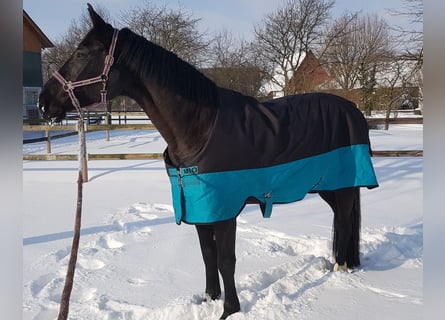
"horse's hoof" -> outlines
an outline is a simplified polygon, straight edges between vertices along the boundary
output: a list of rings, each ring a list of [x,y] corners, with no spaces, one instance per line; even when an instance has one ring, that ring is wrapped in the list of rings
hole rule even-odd
[[[221,295],[221,293],[219,293],[211,294],[206,292],[204,295],[204,299],[203,300],[204,302],[208,302],[220,299]]]
[[[219,320],[223,320],[228,319],[226,318],[233,314],[237,312],[233,312],[229,313],[224,312],[222,316],[221,316]]]
[[[231,310],[227,309],[229,308],[224,308],[224,311],[222,315],[219,320],[223,320],[230,316],[231,315],[240,311],[240,307],[237,307]]]
[[[339,271],[348,272],[347,264],[346,262],[342,265],[337,264],[339,263],[335,263],[334,268],[333,266],[333,271],[335,272]]]

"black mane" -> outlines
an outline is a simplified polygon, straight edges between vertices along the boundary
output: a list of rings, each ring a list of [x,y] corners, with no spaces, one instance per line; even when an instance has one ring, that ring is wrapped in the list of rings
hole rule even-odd
[[[217,87],[215,83],[205,76],[194,67],[181,59],[175,54],[151,42],[128,29],[125,28],[119,31],[119,40],[125,43],[118,58],[118,62],[126,62],[131,69],[142,79],[150,78],[155,80],[160,86],[168,88],[176,93],[189,100],[199,103],[211,104],[216,106],[217,96]]]

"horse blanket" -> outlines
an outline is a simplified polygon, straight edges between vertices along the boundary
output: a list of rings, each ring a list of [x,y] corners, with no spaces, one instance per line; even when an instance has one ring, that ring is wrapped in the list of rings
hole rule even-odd
[[[191,163],[185,167],[174,167],[168,156],[168,149],[164,153],[164,158],[171,185],[174,209],[177,224],[183,222],[193,224],[213,223],[234,218],[241,212],[248,200],[259,204],[264,217],[270,217],[273,203],[287,203],[302,200],[307,193],[353,187],[364,187],[373,188],[378,186],[371,160],[368,127],[366,120],[355,104],[335,95],[316,93],[288,96],[261,103],[255,99],[230,90],[219,89],[219,107],[211,136],[204,147]]]

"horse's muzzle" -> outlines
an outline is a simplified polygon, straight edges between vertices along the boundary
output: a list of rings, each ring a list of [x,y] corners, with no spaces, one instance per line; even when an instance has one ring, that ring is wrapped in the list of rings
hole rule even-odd
[[[66,113],[64,109],[62,108],[57,108],[51,107],[47,104],[42,101],[39,102],[39,106],[40,112],[44,120],[54,123],[58,123],[62,121],[66,117]]]

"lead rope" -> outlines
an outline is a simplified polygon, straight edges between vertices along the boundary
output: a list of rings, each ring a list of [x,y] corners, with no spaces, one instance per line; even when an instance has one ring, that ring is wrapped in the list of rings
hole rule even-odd
[[[79,163],[77,199],[74,232],[69,262],[59,309],[58,320],[67,320],[69,309],[69,303],[74,280],[74,276],[78,250],[79,247],[81,224],[82,200],[83,196],[83,182],[88,182],[85,130],[83,119],[83,112],[79,102],[74,93],[74,88],[89,85],[93,83],[102,82],[101,99],[101,103],[106,107],[107,99],[107,94],[106,85],[108,78],[108,74],[114,61],[114,51],[116,46],[118,34],[118,30],[114,29],[113,37],[110,45],[109,52],[105,59],[104,70],[100,76],[93,78],[74,82],[68,81],[56,71],[53,76],[60,82],[64,89],[68,94],[78,114],[79,118],[77,125],[78,136],[79,140],[79,152],[78,159]]]

